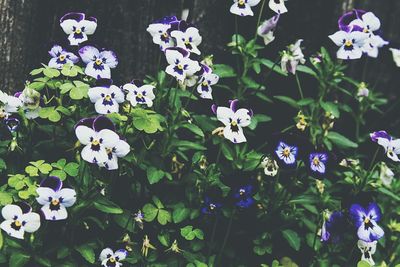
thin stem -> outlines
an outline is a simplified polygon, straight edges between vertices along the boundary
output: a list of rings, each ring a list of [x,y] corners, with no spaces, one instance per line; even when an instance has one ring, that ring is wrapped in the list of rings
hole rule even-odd
[[[303,92],[298,76],[297,72],[295,75],[296,79],[296,81],[299,92],[301,99],[305,98],[304,97]]]
[[[218,216],[215,216],[215,220],[213,226],[211,237],[210,243],[209,246],[208,252],[207,256],[208,255],[207,259],[209,258],[211,253],[214,241],[216,230],[218,222]]]
[[[263,13],[264,8],[266,0],[263,0],[261,6],[261,7],[258,18],[256,27],[256,31],[254,37],[255,40],[257,37],[257,30],[260,24],[262,15]]]
[[[218,255],[217,261],[216,262],[216,266],[219,266],[219,262],[221,261],[222,255],[225,248],[227,242],[230,235],[233,219],[235,213],[234,211],[231,215],[228,225],[227,230],[224,237],[223,243],[221,247],[221,249]]]

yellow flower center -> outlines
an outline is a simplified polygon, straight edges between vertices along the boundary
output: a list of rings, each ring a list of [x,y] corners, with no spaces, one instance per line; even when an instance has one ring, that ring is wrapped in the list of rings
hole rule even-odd
[[[364,219],[364,223],[367,224],[371,221],[370,220],[368,217]]]
[[[319,165],[319,161],[320,162],[318,157],[316,156],[315,158],[314,156],[313,163],[315,166]]]
[[[20,227],[22,224],[20,221],[16,220],[14,223],[16,227]]]
[[[100,59],[96,59],[95,63],[98,65],[101,65],[102,64],[102,60]]]
[[[239,5],[244,5],[245,4],[245,0],[240,0],[238,1]]]
[[[111,262],[115,262],[116,261],[114,257],[112,257],[108,260]]]
[[[64,61],[66,57],[65,55],[60,55],[59,57],[60,61]]]
[[[165,32],[161,35],[166,38],[169,36],[167,32]]]
[[[208,86],[208,82],[207,81],[203,81],[202,84],[204,86]]]
[[[112,99],[110,95],[106,95],[105,98],[105,100],[110,101]]]
[[[75,33],[78,34],[80,34],[82,32],[80,28],[79,28],[77,29],[76,29]]]
[[[237,122],[236,121],[232,121],[231,124],[233,126],[237,126]]]
[[[283,154],[286,158],[287,157],[290,155],[290,148],[286,148],[283,150]]]
[[[94,146],[99,145],[100,142],[96,139],[97,140],[93,140],[92,143],[92,145],[96,145]]]
[[[364,28],[363,31],[364,33],[368,33],[369,31],[369,29],[368,28]]]
[[[352,41],[350,40],[346,40],[345,45],[345,46],[349,47],[353,45]]]
[[[184,67],[180,64],[178,64],[177,68],[178,66],[178,69],[182,70],[183,68]]]
[[[138,94],[137,92],[137,97],[140,98],[144,97],[143,96],[143,94],[139,92]]]
[[[51,202],[52,205],[55,206],[59,204],[59,200],[57,199],[53,199]]]

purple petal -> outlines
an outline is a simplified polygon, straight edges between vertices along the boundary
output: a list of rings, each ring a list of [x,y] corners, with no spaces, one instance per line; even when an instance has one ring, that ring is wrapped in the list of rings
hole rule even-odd
[[[373,142],[377,142],[378,140],[378,138],[382,138],[390,140],[393,138],[385,131],[381,130],[381,131],[374,132],[370,134],[371,139]]]
[[[165,52],[168,50],[174,50],[179,52],[184,56],[182,57],[187,57],[189,56],[189,52],[186,50],[182,48],[178,47],[173,47],[165,49],[164,53]]]
[[[135,85],[135,86],[139,88],[140,87],[144,85],[143,81],[142,81],[138,79],[135,79],[130,82]]]
[[[230,105],[230,109],[235,112],[236,112],[237,108],[237,107],[239,100],[235,99],[236,100],[229,100]]]
[[[113,80],[111,79],[107,79],[103,78],[105,79],[97,79],[96,82],[96,86],[99,87],[104,87],[108,88],[113,84]]]
[[[364,209],[361,205],[358,204],[354,204],[350,207],[349,212],[351,217],[357,228],[361,226],[363,222],[363,217],[362,219],[361,214],[365,214],[365,210]]]
[[[116,130],[115,127],[114,123],[108,118],[104,116],[99,116],[97,117],[96,117],[93,123],[93,129],[98,132],[104,129],[108,129],[114,131]]]
[[[367,12],[363,10],[353,9],[355,10],[346,13],[339,18],[338,23],[339,29],[344,31],[349,32],[353,30],[358,30],[359,27],[350,27],[349,25],[352,21],[356,19],[361,19],[359,18],[363,17],[361,16]]]
[[[93,128],[93,124],[95,119],[95,117],[90,117],[92,118],[84,118],[77,122],[75,126],[74,125],[75,130],[78,126],[86,126],[90,128]]]
[[[22,202],[17,202],[16,205],[20,207],[23,213],[24,214],[28,213],[32,211],[32,207],[26,202],[20,201]]]
[[[212,112],[215,114],[217,114],[217,108],[218,108],[216,104],[213,104],[211,107]]]
[[[61,189],[63,184],[59,177],[54,176],[50,176],[46,178],[40,183],[40,187],[47,187],[52,189],[56,192],[60,190]]]
[[[86,14],[82,13],[71,12],[66,14],[60,19],[60,23],[62,23],[64,21],[69,19],[74,20],[79,22],[80,21],[84,19],[85,19],[85,15]]]
[[[366,210],[366,212],[367,214],[372,212],[374,215],[374,219],[377,223],[380,220],[381,216],[381,211],[379,207],[376,203],[373,202],[369,204]]]

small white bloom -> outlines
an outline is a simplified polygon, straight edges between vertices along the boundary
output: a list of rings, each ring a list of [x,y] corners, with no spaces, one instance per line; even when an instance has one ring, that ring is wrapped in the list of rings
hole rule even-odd
[[[30,207],[25,211],[22,210],[20,206],[11,204],[6,206],[1,210],[2,215],[5,220],[0,224],[0,228],[6,232],[6,233],[12,237],[20,239],[24,239],[24,232],[32,233],[36,231],[40,228],[40,218],[39,214],[32,212]]]
[[[151,85],[145,85],[141,83],[138,81],[134,81],[131,83],[125,84],[123,87],[124,90],[128,92],[126,98],[134,108],[137,104],[146,105],[149,107],[153,107],[153,101],[155,98],[155,94],[154,96],[153,90],[155,87]]]
[[[252,7],[257,5],[260,1],[261,0],[234,0],[234,4],[231,6],[230,11],[233,14],[241,16],[253,16],[254,14],[251,8]]]
[[[392,53],[393,59],[397,67],[400,67],[400,49],[390,48],[390,49]]]
[[[107,161],[97,164],[101,167],[105,167],[108,170],[114,170],[118,169],[118,158],[125,157],[130,151],[130,146],[126,141],[119,139],[121,140],[118,140],[114,147],[106,147],[106,152],[108,157]]]
[[[76,201],[76,193],[74,189],[68,188],[62,188],[63,184],[59,177],[51,176],[42,181],[40,187],[36,191],[38,195],[36,199],[38,203],[42,206],[41,210],[46,220],[50,220],[54,221],[59,220],[65,220],[68,216],[66,208],[72,206]]]
[[[80,60],[79,59],[76,55],[72,53],[67,51],[60,46],[58,45],[54,45],[49,52],[49,54],[52,58],[50,60],[48,64],[49,67],[57,69],[62,69],[65,63],[66,64],[72,64],[72,65],[78,62]]]
[[[176,39],[177,47],[183,48],[191,53],[192,53],[200,55],[201,53],[198,47],[201,43],[202,42],[202,38],[199,33],[198,29],[194,27],[188,27],[184,32],[177,30],[175,30],[171,32],[171,36],[175,38]]]
[[[121,264],[120,261],[123,261],[126,257],[128,253],[126,250],[122,249],[118,250],[114,253],[112,249],[108,248],[106,248],[102,250],[99,257],[100,262],[103,267],[118,267],[122,266],[122,262]]]
[[[85,13],[69,13],[65,15],[60,19],[60,25],[66,34],[68,34],[68,39],[71,45],[74,46],[79,45],[79,44],[88,40],[88,35],[93,35],[97,27],[97,19],[93,17],[86,18]]]
[[[359,249],[360,249],[362,255],[360,260],[368,262],[372,267],[373,265],[374,267],[375,263],[372,257],[373,255],[376,251],[377,241],[370,242],[366,242],[362,240],[359,240],[357,243]]]
[[[230,108],[224,107],[217,107],[213,106],[218,120],[222,122],[225,126],[223,132],[224,137],[234,143],[241,143],[247,141],[242,128],[250,125],[251,121],[252,112],[250,110],[242,108],[237,110],[236,107],[238,101],[234,99],[231,103]]]
[[[92,103],[95,103],[95,109],[97,113],[101,114],[118,113],[119,111],[119,103],[123,103],[125,99],[124,94],[120,88],[114,85],[110,84],[106,84],[91,88],[88,91],[88,95]]]
[[[286,73],[291,72],[289,73],[295,74],[297,69],[298,64],[303,64],[307,61],[306,60],[303,53],[302,54],[301,44],[303,41],[302,39],[298,39],[295,44],[292,44],[288,46],[288,50],[287,51],[283,51],[283,54],[281,60],[281,67],[282,71]]]
[[[196,61],[192,60],[188,57],[188,53],[185,54],[185,51],[181,51],[171,49],[167,49],[165,52],[166,58],[169,65],[166,69],[166,73],[167,73],[174,77],[183,84],[187,78],[194,75],[198,71],[201,69],[200,64]]]
[[[337,58],[342,59],[356,59],[361,58],[363,52],[362,47],[364,46],[365,42],[368,37],[368,34],[363,32],[355,31],[351,32],[339,31],[329,36],[329,37],[337,46],[341,46],[337,52]]]
[[[148,26],[147,30],[151,35],[153,37],[153,41],[154,43],[159,45],[162,51],[163,51],[168,48],[176,46],[174,40],[170,34],[171,24],[172,23],[177,23],[178,21],[176,17],[174,16],[169,16],[171,17],[166,17],[153,23]]]
[[[18,98],[14,96],[11,96],[1,91],[0,92],[0,119],[6,118],[13,113],[17,113],[19,108],[22,106],[22,101]]]
[[[288,12],[288,11],[285,5],[285,1],[288,1],[286,0],[269,0],[269,5],[270,9],[271,9],[278,14],[282,14]]]
[[[111,79],[111,69],[116,67],[118,64],[118,60],[115,53],[112,51],[106,50],[100,51],[96,48],[92,46],[84,46],[79,50],[79,54],[81,57],[82,61],[86,64],[85,73],[87,75],[97,79],[103,78],[104,79]]]
[[[363,82],[361,83],[360,83],[357,94],[357,96],[361,99],[365,97],[366,99],[369,95],[369,89],[365,86],[368,86]]]
[[[212,72],[211,68],[205,65],[202,65],[204,71],[202,75],[199,80],[199,83],[197,87],[197,92],[199,93],[201,98],[208,99],[212,99],[212,87],[210,86],[217,84],[219,80],[219,76],[213,73]]]
[[[274,159],[271,159],[267,157],[265,157],[262,162],[261,165],[264,170],[265,175],[274,177],[278,173],[279,167],[277,163]]]

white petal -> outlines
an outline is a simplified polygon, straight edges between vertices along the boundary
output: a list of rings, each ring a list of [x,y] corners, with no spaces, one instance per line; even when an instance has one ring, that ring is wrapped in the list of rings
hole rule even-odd
[[[95,163],[104,162],[106,161],[108,157],[106,152],[104,148],[102,147],[97,151],[92,150],[91,148],[91,144],[89,144],[83,148],[81,152],[81,155],[84,160],[87,161],[91,163]]]
[[[81,144],[85,145],[90,143],[90,139],[96,137],[96,132],[92,129],[86,126],[82,125],[80,125],[75,129],[75,133],[77,137]]]
[[[348,59],[346,60],[353,59],[357,59],[361,58],[362,54],[362,51],[359,47],[355,46],[354,45],[352,50],[345,50],[343,45],[337,52],[337,58],[342,59]]]
[[[12,220],[16,215],[18,218],[22,216],[22,211],[20,207],[16,205],[12,204],[10,204],[3,207],[1,212],[4,219],[7,220]]]
[[[97,100],[95,104],[95,109],[97,113],[102,114],[118,113],[119,109],[119,105],[115,100],[111,100],[111,103],[107,101],[107,104],[104,104],[104,99],[100,98],[102,99]]]
[[[78,22],[76,20],[70,19],[66,19],[68,20],[64,20],[60,25],[65,33],[68,34],[74,33],[73,32],[74,28],[78,27]]]
[[[393,59],[397,67],[400,67],[400,49],[390,48],[390,49],[392,53]]]
[[[107,259],[114,255],[113,249],[112,251],[110,248],[106,248],[102,250],[99,257],[99,260],[102,261]]]
[[[216,116],[217,114],[217,119],[223,123],[224,125],[229,126],[230,126],[231,119],[233,118],[235,113],[229,108],[225,107],[218,107],[217,109]]]
[[[125,96],[123,92],[118,86],[112,85],[111,84],[110,88],[109,88],[112,93],[114,93],[114,98],[117,103],[121,103],[124,102],[125,98]]]
[[[342,46],[348,38],[348,33],[344,31],[338,31],[328,37],[338,46]]]
[[[126,142],[123,140],[119,140],[115,147],[114,148],[114,154],[118,157],[123,157],[127,155],[130,151],[130,145]]]
[[[108,129],[104,129],[99,132],[98,131],[98,135],[99,139],[103,139],[102,140],[101,144],[105,147],[109,147],[110,148],[115,147],[115,146],[120,140],[119,136],[113,131]]]
[[[103,69],[96,69],[94,66],[95,62],[89,62],[86,67],[85,70],[85,74],[94,78],[97,79],[101,78],[106,79],[110,79],[111,77],[111,71],[109,66],[105,64],[102,64]]]
[[[121,250],[117,250],[114,254],[115,257],[118,257],[118,261],[121,261],[125,259],[127,255],[127,251],[123,249],[119,249]]]
[[[254,6],[258,5],[261,0],[247,0],[247,2],[250,6]]]
[[[279,0],[279,3],[276,3],[276,0],[270,0],[269,3],[269,5],[270,9],[271,9],[278,14],[282,14],[288,12],[288,11],[285,5],[284,0]]]
[[[85,46],[79,50],[79,54],[82,59],[83,62],[87,64],[88,63],[94,61],[98,58],[100,53],[98,49],[92,46]]]
[[[20,239],[24,239],[24,231],[22,226],[18,231],[12,228],[11,225],[14,221],[12,220],[5,220],[7,221],[3,221],[0,225],[0,228],[6,232],[6,233],[12,237]]]
[[[39,204],[44,205],[48,204],[51,200],[50,199],[58,198],[57,197],[56,193],[53,189],[46,187],[38,187],[36,190],[37,194],[39,195],[36,199]]]
[[[74,189],[68,188],[64,188],[57,192],[57,194],[61,204],[66,207],[71,207],[76,201],[76,192]]]
[[[116,54],[112,51],[102,51],[99,57],[103,60],[104,64],[108,65],[111,68],[115,68],[118,64],[118,60]]]
[[[237,3],[235,3],[231,6],[230,11],[233,15],[234,14],[241,16],[253,16],[254,14],[252,10],[251,9],[250,5],[249,5],[246,3],[245,3],[243,8],[239,7],[239,4]]]
[[[369,26],[369,30],[373,32],[379,30],[379,29],[381,25],[379,18],[377,18],[372,12],[368,12],[363,15],[362,14],[362,19],[365,24],[365,25]]]
[[[87,36],[83,31],[79,36],[81,37],[77,38],[76,39],[75,33],[71,33],[68,37],[68,39],[70,43],[71,46],[76,46],[88,40]]]
[[[242,108],[242,109],[237,110],[234,115],[234,120],[236,120],[241,127],[246,127],[251,124],[251,117],[249,114],[249,110],[245,109]]]
[[[177,60],[182,61],[183,57],[183,55],[179,52],[175,50],[166,50],[165,54],[166,56],[167,61],[170,65],[174,65],[174,67]]]
[[[88,95],[90,99],[91,102],[94,103],[100,99],[102,99],[102,94],[106,94],[107,90],[106,88],[102,87],[93,87],[88,90]]]
[[[23,225],[24,231],[31,233],[35,232],[36,231],[40,228],[41,223],[39,214],[32,212],[30,212],[26,214],[22,214],[21,221],[26,223]]]
[[[237,132],[233,132],[230,125],[229,125],[225,127],[223,133],[225,138],[226,138],[232,142],[235,143],[242,143],[247,141],[243,133],[242,127],[238,126],[238,130]]]
[[[66,208],[62,205],[59,205],[59,209],[57,210],[51,210],[50,207],[50,203],[48,203],[41,208],[41,210],[46,220],[53,220],[51,221],[62,220],[67,219],[68,215]]]
[[[83,20],[79,22],[79,27],[88,35],[93,35],[97,27],[97,23],[94,21],[87,20]]]

